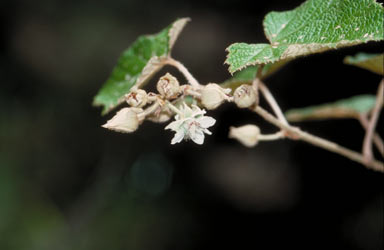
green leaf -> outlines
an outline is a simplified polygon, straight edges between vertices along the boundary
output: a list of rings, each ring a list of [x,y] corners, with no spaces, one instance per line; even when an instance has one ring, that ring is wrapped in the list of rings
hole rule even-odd
[[[102,114],[105,114],[120,104],[124,101],[124,95],[129,92],[134,85],[139,86],[144,84],[159,70],[163,67],[165,59],[170,55],[173,46],[179,34],[185,25],[190,20],[187,18],[183,18],[176,21],[160,32],[158,34],[141,36],[127,49],[123,53],[119,59],[117,65],[108,79],[95,97],[93,103],[96,106],[103,106]]]
[[[286,116],[288,120],[292,122],[296,122],[308,120],[320,120],[340,118],[354,118],[358,119],[360,114],[366,114],[375,106],[376,98],[374,95],[359,95],[347,99],[343,99],[335,102],[312,106],[307,107],[298,109],[293,109],[286,112]]]
[[[251,66],[240,71],[235,73],[234,74],[231,78],[220,84],[222,88],[230,88],[234,90],[238,87],[243,84],[251,84],[254,79],[255,79],[258,69],[261,65],[254,65],[256,66]],[[287,64],[290,60],[282,60],[275,63],[270,63],[265,65],[262,70],[260,78],[262,80],[268,77],[280,69]]]
[[[384,30],[383,26],[384,18],[384,8],[374,0],[308,0],[294,10],[282,12],[270,12],[265,18],[263,23],[264,27],[264,31],[270,44],[255,44],[237,43],[233,44],[227,48],[228,54],[226,63],[230,65],[229,71],[233,73],[246,67],[252,65],[271,63],[284,59],[321,52],[331,49],[335,49],[341,47],[355,45],[370,41],[384,40]]]
[[[354,56],[348,56],[344,59],[344,63],[347,64],[353,65],[361,68],[366,69],[377,74],[384,75],[384,54],[375,54],[359,53]]]

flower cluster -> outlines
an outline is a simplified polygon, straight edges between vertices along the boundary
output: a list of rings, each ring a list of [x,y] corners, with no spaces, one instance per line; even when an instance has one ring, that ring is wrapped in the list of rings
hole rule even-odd
[[[177,79],[168,73],[159,79],[156,88],[159,93],[147,92],[134,86],[129,93],[125,94],[125,100],[130,107],[126,107],[117,112],[115,116],[102,126],[118,132],[129,133],[136,131],[142,122],[145,120],[161,123],[166,122],[174,115],[175,120],[166,126],[165,129],[173,130],[175,134],[170,144],[175,144],[185,140],[191,140],[199,145],[204,144],[205,134],[211,134],[208,128],[214,125],[216,121],[213,117],[205,116],[206,111],[199,107],[203,107],[209,110],[215,109],[225,102],[233,102],[241,108],[249,107],[256,104],[257,100],[257,93],[251,85],[242,85],[236,89],[233,96],[230,95],[232,89],[226,89],[214,83],[210,83],[206,85],[180,85]],[[239,139],[244,132],[232,129],[230,136],[239,140],[244,144],[248,146],[256,144],[256,139],[246,142]],[[184,99],[188,96],[192,96],[195,104],[187,105]]]

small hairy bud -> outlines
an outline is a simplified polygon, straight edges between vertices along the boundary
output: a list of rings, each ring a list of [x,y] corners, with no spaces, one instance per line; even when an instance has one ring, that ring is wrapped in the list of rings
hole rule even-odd
[[[166,75],[162,76],[159,80],[157,84],[157,89],[160,95],[163,96],[168,99],[173,97],[176,96],[179,91],[179,84],[178,79],[171,75],[172,74],[167,73]]]
[[[253,147],[257,145],[260,133],[260,130],[258,126],[248,124],[250,125],[246,125],[239,127],[230,127],[229,138],[232,138],[237,140],[245,146],[248,147]]]
[[[146,105],[148,100],[147,94],[145,90],[139,89],[138,89],[130,92],[129,94],[125,95],[126,102],[132,107],[135,107],[140,108]]]
[[[116,115],[105,124],[102,127],[119,132],[125,133],[129,133],[134,132],[142,121],[139,116],[138,114],[139,114],[144,111],[143,110],[139,108],[124,108],[122,109],[116,113]]]
[[[254,88],[250,85],[243,84],[236,89],[234,93],[234,101],[239,108],[247,108],[258,102],[258,95]]]
[[[163,112],[162,112],[157,115],[152,115],[147,117],[148,120],[156,123],[162,123],[166,122],[170,120],[172,116],[170,114]]]
[[[203,106],[209,110],[215,109],[219,106],[225,101],[227,92],[229,90],[221,88],[219,85],[212,83],[205,85],[204,87],[201,91],[201,102]]]
[[[165,105],[161,107],[162,108],[154,112],[150,115],[146,117],[146,119],[156,123],[162,123],[166,122],[171,119],[174,115],[172,113],[166,105]]]

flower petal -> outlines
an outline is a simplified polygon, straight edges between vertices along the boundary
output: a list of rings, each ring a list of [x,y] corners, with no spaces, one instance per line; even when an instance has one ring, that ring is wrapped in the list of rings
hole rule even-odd
[[[183,139],[185,134],[183,129],[181,129],[177,131],[171,142],[171,144],[175,144],[181,142]]]
[[[214,125],[216,121],[214,118],[208,116],[204,116],[199,118],[198,117],[197,121],[200,125],[200,127],[204,128],[208,128]]]
[[[203,132],[209,135],[213,134],[207,129],[204,129]]]
[[[202,116],[206,113],[206,111],[201,109],[196,105],[192,105],[192,109],[193,113],[192,115],[193,117]]]
[[[198,130],[196,130],[194,134],[191,134],[191,139],[197,144],[202,145],[204,142],[204,133],[202,131]]]
[[[184,116],[183,118],[188,118],[193,116],[193,111],[189,106],[184,103],[183,102],[183,106],[180,107],[181,112],[185,115]]]
[[[165,130],[170,129],[174,131],[177,131],[182,124],[183,122],[183,120],[177,120],[175,121],[174,121],[169,124],[165,127]]]

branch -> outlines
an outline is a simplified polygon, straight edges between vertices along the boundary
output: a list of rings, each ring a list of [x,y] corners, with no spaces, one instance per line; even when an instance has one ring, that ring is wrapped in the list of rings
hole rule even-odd
[[[378,133],[374,133],[373,137],[373,141],[376,147],[382,156],[384,156],[384,143],[382,139],[381,138]],[[366,130],[368,129],[369,121],[366,115],[360,115],[358,120],[364,129]]]
[[[368,125],[363,143],[363,153],[365,161],[368,162],[372,161],[373,157],[372,148],[372,140],[381,109],[383,105],[384,87],[384,78],[380,83],[377,93],[376,103],[374,108]]]
[[[341,146],[335,143],[313,135],[303,131],[296,127],[291,126],[283,123],[261,107],[257,106],[254,111],[261,116],[266,120],[281,129],[286,131],[295,136],[299,139],[332,152],[336,153],[348,158],[376,171],[384,172],[384,164],[381,162],[373,159],[369,162],[365,161],[364,156],[361,154]]]
[[[272,94],[269,90],[264,83],[259,80],[258,87],[276,115],[277,117],[283,124],[288,125],[288,123],[284,115],[276,101]]]
[[[178,61],[170,57],[165,60],[166,65],[167,64],[176,67],[185,77],[191,85],[192,86],[198,88],[200,87],[200,84],[198,82],[188,70],[183,64]]]

